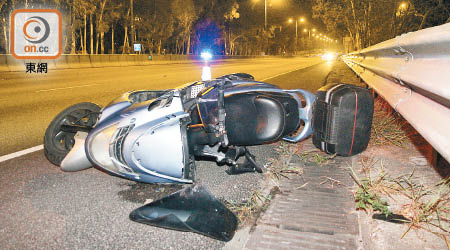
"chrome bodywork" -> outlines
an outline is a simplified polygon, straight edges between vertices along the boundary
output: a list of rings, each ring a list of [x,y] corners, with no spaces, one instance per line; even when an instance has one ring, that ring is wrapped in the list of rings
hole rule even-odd
[[[164,95],[155,99],[137,103],[126,102],[122,99],[105,108],[96,126],[89,134],[86,140],[85,145],[87,158],[96,165],[101,167],[112,174],[139,181],[148,182],[174,182],[191,183],[191,180],[183,179],[183,173],[187,152],[183,145],[183,139],[181,128],[182,119],[188,116],[184,111],[179,91],[169,91]],[[108,129],[113,130],[115,133],[108,133]]]
[[[64,171],[71,172],[83,170],[92,167],[92,163],[87,159],[85,151],[85,141],[88,133],[84,132],[77,132],[74,137],[75,143],[71,150],[61,163],[61,169]]]

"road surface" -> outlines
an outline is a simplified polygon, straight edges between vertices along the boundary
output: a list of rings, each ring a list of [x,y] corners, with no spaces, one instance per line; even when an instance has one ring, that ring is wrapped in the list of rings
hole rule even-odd
[[[155,199],[180,188],[176,186],[166,186],[143,184],[112,177],[93,168],[75,173],[65,173],[49,163],[40,151],[0,163],[0,247],[8,249],[185,249],[221,249],[225,243],[200,235],[167,230],[139,224],[128,220],[128,213],[150,199]],[[18,73],[3,75],[0,88],[1,118],[1,140],[4,145],[2,154],[9,153],[42,143],[42,139],[45,128],[52,118],[63,108],[74,103],[84,101],[93,101],[103,105],[119,94],[130,89],[169,88],[182,83],[197,80],[200,71],[197,65],[151,65],[152,68],[140,67],[56,71],[32,80]],[[300,59],[254,60],[238,61],[216,66],[213,70],[213,76],[236,72],[247,72],[255,75],[256,79],[276,84],[284,88],[304,88],[313,91],[319,88],[332,67],[315,59]],[[238,202],[249,198],[251,194],[260,184],[263,175],[255,173],[232,176],[226,175],[224,166],[218,166],[213,162],[197,161],[198,179],[217,197]],[[255,154],[259,163],[263,164],[269,157],[276,157],[271,145],[252,147],[251,151]]]

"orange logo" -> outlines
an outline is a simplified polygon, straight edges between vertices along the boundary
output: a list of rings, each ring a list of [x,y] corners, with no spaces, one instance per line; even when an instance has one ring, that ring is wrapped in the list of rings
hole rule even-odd
[[[21,9],[13,12],[11,16],[11,50],[14,57],[18,59],[55,59],[60,56],[62,49],[62,18],[61,14],[58,10],[48,9]]]

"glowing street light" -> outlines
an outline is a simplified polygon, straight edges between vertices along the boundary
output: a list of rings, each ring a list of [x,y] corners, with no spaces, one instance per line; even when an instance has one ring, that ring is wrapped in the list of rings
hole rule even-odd
[[[305,18],[303,17],[299,17],[301,18],[295,18],[295,43],[294,50],[297,51],[298,35],[298,21],[300,21],[300,23],[304,23],[305,22]],[[293,23],[294,19],[293,18],[289,18],[288,21],[288,23]]]
[[[405,13],[408,9],[408,4],[407,2],[403,2],[399,5],[398,10],[396,13],[397,16],[400,16],[405,14]]]
[[[407,8],[408,6],[409,5],[405,2],[402,2],[399,7],[399,9],[403,9],[403,10]]]
[[[296,39],[298,36],[298,23],[300,20],[300,23],[304,23],[306,21],[304,17],[299,17],[301,18],[295,18],[295,25],[296,35]],[[288,23],[292,23],[294,22],[294,18],[289,18],[288,21]]]
[[[313,37],[315,37],[314,31],[315,33],[316,29],[315,28],[311,29],[309,29],[305,28],[303,31],[304,33],[308,33],[309,37],[308,35],[309,39],[311,39],[311,30],[313,33]]]

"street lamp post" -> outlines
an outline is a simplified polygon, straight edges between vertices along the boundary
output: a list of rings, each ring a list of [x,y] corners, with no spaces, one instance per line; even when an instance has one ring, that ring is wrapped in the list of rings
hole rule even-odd
[[[300,21],[300,23],[304,23],[305,22],[305,18],[301,17],[299,18],[295,18],[295,44],[294,49],[296,53],[297,48],[298,38],[298,21]],[[294,22],[293,21],[293,19],[291,18],[287,21],[290,23]]]
[[[264,25],[264,30],[267,30],[267,0],[264,0],[265,10],[265,25],[264,23],[265,27]]]
[[[313,32],[313,36],[316,31],[316,29],[314,28],[312,29],[304,29],[305,34],[307,31],[308,33],[308,37],[310,41],[311,38],[311,30]]]

